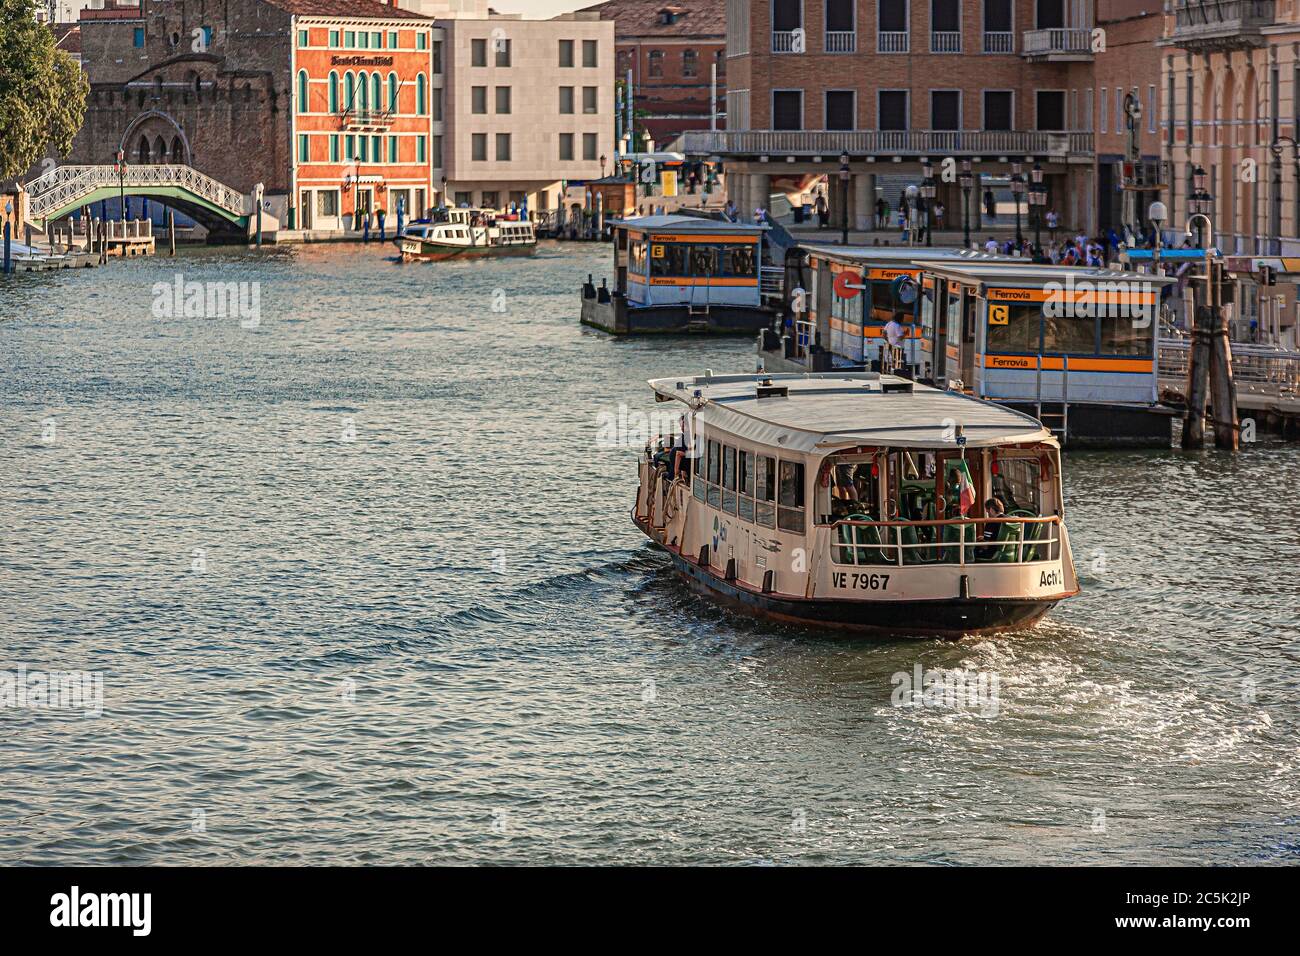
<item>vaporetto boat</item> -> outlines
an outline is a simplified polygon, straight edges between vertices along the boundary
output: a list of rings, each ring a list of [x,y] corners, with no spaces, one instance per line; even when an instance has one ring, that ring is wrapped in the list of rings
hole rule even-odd
[[[1052,433],[1034,418],[999,405],[886,374],[833,373],[682,376],[649,381],[657,401],[681,403],[677,429],[651,440],[642,456],[633,522],[670,555],[678,571],[695,592],[766,617],[820,627],[901,635],[956,635],[1014,629],[1034,624],[1058,602],[1080,591],[1064,522],[1059,446]]]

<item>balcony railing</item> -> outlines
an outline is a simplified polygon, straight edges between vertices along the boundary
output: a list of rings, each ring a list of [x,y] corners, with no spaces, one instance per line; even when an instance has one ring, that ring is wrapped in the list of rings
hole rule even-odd
[[[983,53],[1014,53],[1014,32],[984,32],[983,37]]]
[[[1082,59],[1091,57],[1091,30],[1087,28],[1053,28],[1028,31],[1023,34],[1022,55],[1026,57],[1047,59],[1056,58]]]
[[[391,126],[393,118],[393,111],[363,108],[348,108],[341,115],[341,124],[343,129],[355,131],[360,130],[386,130]]]
[[[1175,9],[1175,22],[1171,38],[1178,46],[1190,49],[1229,49],[1262,45],[1261,28],[1275,22],[1275,0],[1183,0]]]
[[[773,31],[772,36],[772,53],[803,53],[803,33],[802,29],[788,31]]]
[[[878,34],[877,53],[908,53],[910,48],[909,39],[909,33],[905,31],[880,31]]]
[[[680,149],[689,154],[745,156],[819,156],[828,161],[845,151],[854,156],[909,154],[973,155],[994,158],[1001,156],[1013,158],[1029,155],[1090,155],[1093,150],[1093,134],[1085,132],[944,130],[863,130],[841,131],[813,130],[768,130],[722,131],[694,130],[684,132],[680,139]]]
[[[957,31],[932,31],[930,49],[932,53],[961,53],[961,33]]]
[[[827,31],[825,35],[825,53],[856,53],[856,33],[852,31]]]

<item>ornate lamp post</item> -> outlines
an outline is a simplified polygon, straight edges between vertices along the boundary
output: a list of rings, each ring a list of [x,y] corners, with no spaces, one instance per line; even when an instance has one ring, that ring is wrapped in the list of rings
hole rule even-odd
[[[1021,230],[1021,218],[1020,214],[1021,198],[1026,190],[1026,186],[1021,163],[1017,162],[1012,165],[1013,170],[1010,181],[1015,207],[1015,241],[1018,248],[1023,243],[1023,236]]]
[[[1281,166],[1283,152],[1288,146],[1292,151],[1297,193],[1297,209],[1300,209],[1300,142],[1290,136],[1279,136],[1269,145],[1274,157],[1273,172],[1275,211],[1274,234],[1281,237]]]
[[[921,198],[919,205],[919,210],[921,214],[921,225],[925,234],[925,243],[927,247],[932,246],[931,227],[931,218],[932,201],[936,192],[935,182],[932,172],[932,168],[928,157],[921,157],[923,176],[919,190]]]
[[[970,238],[969,205],[970,194],[973,183],[973,177],[971,163],[968,159],[963,159],[961,165],[961,169],[958,177],[963,199],[963,244],[965,248],[969,248],[971,242]]]
[[[1199,248],[1206,248],[1200,219],[1204,221],[1206,225],[1211,228],[1212,236],[1212,225],[1209,217],[1213,202],[1213,197],[1205,188],[1206,173],[1202,166],[1196,165],[1192,171],[1192,190],[1188,197],[1188,235],[1191,231],[1190,226],[1193,220],[1197,220],[1196,231],[1197,244]]]
[[[1041,165],[1035,161],[1031,169],[1031,182],[1029,194],[1029,201],[1033,210],[1035,243],[1036,250],[1041,250],[1041,227],[1043,215],[1043,208],[1046,203],[1046,191],[1043,181],[1043,171]]]
[[[840,164],[839,177],[840,181],[842,245],[848,245],[848,214],[847,210],[848,200],[848,190],[850,174],[849,167],[849,157],[846,152],[839,155]]]
[[[599,158],[600,167],[601,171],[601,178],[604,178],[605,174],[605,168],[607,160],[607,156],[605,154],[601,154]]]

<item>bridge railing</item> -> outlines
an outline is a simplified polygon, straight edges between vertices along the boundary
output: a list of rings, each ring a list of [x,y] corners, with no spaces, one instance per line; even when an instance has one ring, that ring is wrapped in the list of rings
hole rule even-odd
[[[1273,346],[1250,343],[1231,342],[1233,378],[1240,393],[1276,396],[1289,393],[1300,393],[1300,351],[1292,351]],[[1159,375],[1166,385],[1178,387],[1186,383],[1191,343],[1186,339],[1162,339],[1159,346]]]
[[[29,215],[34,219],[42,219],[100,188],[122,185],[127,188],[147,186],[168,186],[182,188],[232,215],[241,217],[249,214],[249,199],[242,193],[187,165],[181,164],[150,164],[128,165],[125,174],[119,177],[116,165],[61,165],[28,183],[26,187],[29,197]]]

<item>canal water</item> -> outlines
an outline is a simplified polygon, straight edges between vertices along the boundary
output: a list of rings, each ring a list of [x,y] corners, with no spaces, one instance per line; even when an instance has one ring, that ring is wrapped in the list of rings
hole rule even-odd
[[[0,285],[0,480],[5,510],[0,545],[0,672],[90,671],[102,679],[102,714],[28,707],[0,709],[0,862],[9,864],[460,863],[1295,863],[1300,860],[1300,568],[1299,448],[1263,441],[1232,457],[1212,452],[1079,453],[1067,456],[1067,516],[1085,590],[1032,631],[952,642],[845,640],[741,617],[692,597],[630,523],[641,412],[653,411],[644,379],[681,372],[753,369],[749,340],[617,340],[578,326],[578,284],[609,269],[605,247],[545,245],[534,259],[400,266],[376,245],[206,251],[22,278]],[[899,679],[915,670],[977,671],[998,682],[996,709],[894,706]],[[187,282],[245,282],[242,316],[186,315]]]

